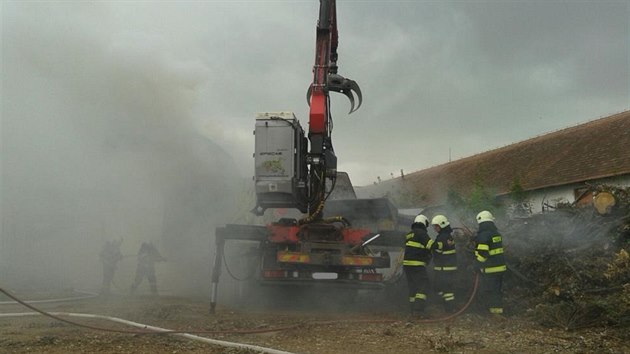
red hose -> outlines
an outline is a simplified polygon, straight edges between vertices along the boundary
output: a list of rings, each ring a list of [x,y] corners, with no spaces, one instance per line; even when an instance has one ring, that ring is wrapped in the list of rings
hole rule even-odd
[[[461,309],[454,313],[446,317],[433,319],[422,319],[413,322],[428,323],[446,321],[451,319],[459,315],[465,311],[470,305],[474,299],[478,289],[479,281],[479,275],[480,274],[476,273],[472,291],[470,296],[467,302]]]
[[[464,312],[470,305],[474,299],[478,289],[479,281],[479,275],[480,274],[476,273],[472,290],[468,300],[464,306],[456,312],[445,317],[440,318],[428,319],[423,319],[415,320],[412,322],[419,323],[430,323],[446,321],[458,316]],[[400,320],[387,319],[379,320],[351,320],[331,321],[316,321],[308,322],[307,324],[321,325],[332,324],[341,322],[354,323],[394,323]]]
[[[117,329],[95,326],[85,324],[62,318],[58,316],[42,310],[23,301],[16,297],[6,290],[0,287],[0,291],[13,300],[22,305],[45,316],[52,318],[56,320],[77,326],[94,330],[119,333],[134,334],[181,334],[185,333],[190,334],[249,334],[282,331],[296,328],[303,325],[321,325],[332,324],[341,322],[352,323],[391,323],[399,321],[390,319],[376,320],[359,320],[325,321],[314,321],[293,325],[281,327],[263,329],[223,330],[212,331],[204,330],[163,331],[143,330],[129,330]],[[460,309],[456,312],[445,317],[432,319],[422,319],[413,321],[417,323],[430,323],[446,321],[458,316],[468,308],[474,299],[478,289],[479,279],[479,274],[476,274],[472,291],[467,303]]]

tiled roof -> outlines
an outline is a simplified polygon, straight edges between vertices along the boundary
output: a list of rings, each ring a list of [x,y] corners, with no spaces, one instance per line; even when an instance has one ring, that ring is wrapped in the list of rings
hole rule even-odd
[[[493,150],[409,174],[402,179],[397,179],[420,196],[429,205],[444,202],[449,188],[461,193],[470,193],[477,178],[485,188],[491,189],[497,194],[506,194],[517,180],[525,191],[592,180],[607,177],[630,174],[630,110],[621,113],[550,133]]]

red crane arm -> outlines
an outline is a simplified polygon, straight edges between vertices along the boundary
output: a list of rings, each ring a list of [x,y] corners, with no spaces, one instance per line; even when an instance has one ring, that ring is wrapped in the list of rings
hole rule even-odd
[[[356,109],[361,105],[362,98],[360,89],[356,83],[337,74],[337,58],[338,36],[335,0],[320,0],[319,18],[317,24],[316,39],[315,62],[313,69],[313,81],[307,93],[307,99],[310,105],[308,137],[310,141],[310,148],[307,158],[307,162],[310,166],[309,170],[308,207],[309,213],[313,218],[317,218],[321,211],[328,193],[332,191],[336,177],[337,159],[334,153],[331,137],[331,120],[329,91],[344,93],[351,101],[351,114],[355,109],[353,91],[360,101]],[[330,181],[330,189],[326,186]]]
[[[336,7],[335,0],[321,0],[319,19],[317,26],[316,39],[315,63],[313,69],[314,78],[311,88],[309,124],[309,135],[316,134],[328,135],[327,129],[329,116],[328,107],[329,96],[326,87],[329,70],[332,60],[336,61],[336,51],[338,43],[338,36],[336,24]]]

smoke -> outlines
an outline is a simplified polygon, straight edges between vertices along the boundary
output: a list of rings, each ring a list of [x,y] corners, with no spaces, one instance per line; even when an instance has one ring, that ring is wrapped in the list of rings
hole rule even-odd
[[[7,3],[2,5],[2,232],[0,236],[0,282],[21,286],[98,287],[101,278],[98,252],[106,240],[123,238],[122,251],[127,257],[120,264],[120,287],[128,287],[135,265],[135,255],[142,241],[152,241],[169,261],[158,267],[159,288],[164,289],[199,289],[203,277],[207,278],[214,226],[223,222],[235,207],[234,192],[242,186],[242,179],[230,157],[222,148],[195,129],[199,91],[212,74],[212,68],[202,60],[179,52],[165,40],[149,31],[133,31],[117,27],[115,16],[104,3],[84,5],[77,3]]]

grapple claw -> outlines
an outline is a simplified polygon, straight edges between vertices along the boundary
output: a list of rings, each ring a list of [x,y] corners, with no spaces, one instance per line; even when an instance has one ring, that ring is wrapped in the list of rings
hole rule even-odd
[[[347,90],[342,90],[341,93],[342,93],[350,100],[351,106],[349,113],[350,114],[355,111],[354,107],[355,103],[354,97],[351,91]]]
[[[362,93],[357,83],[353,80],[344,78],[340,75],[336,74],[329,74],[328,79],[327,90],[337,92],[344,94],[350,100],[351,106],[349,113],[350,114],[359,109],[362,103]],[[312,92],[312,84],[308,89],[306,95],[307,102],[310,107],[310,100]],[[358,100],[358,104],[355,109],[355,98],[354,96],[355,94]]]
[[[356,108],[356,109],[350,111],[350,113],[359,109],[362,103],[362,93],[359,86],[358,85],[354,80],[349,80],[350,82],[350,91],[354,91],[354,94],[356,94],[358,100],[358,104]]]
[[[345,78],[343,76],[336,74],[329,74],[328,79],[328,86],[327,84],[328,90],[342,93],[350,99],[351,103],[351,108],[349,114],[357,110],[361,106],[362,102],[362,94],[360,89],[357,83],[353,80]],[[356,95],[358,99],[358,104],[356,108],[354,106],[354,99],[353,90]]]
[[[312,85],[310,85],[307,91],[306,97],[307,101],[307,103],[310,107],[310,100],[312,92]]]

